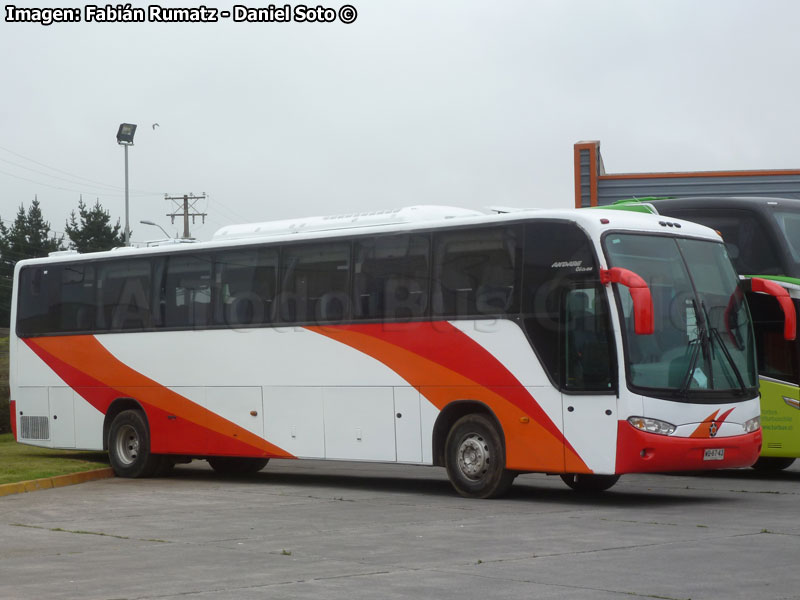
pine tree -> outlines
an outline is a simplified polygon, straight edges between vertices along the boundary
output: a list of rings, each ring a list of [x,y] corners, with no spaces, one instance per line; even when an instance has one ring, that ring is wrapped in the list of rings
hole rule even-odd
[[[50,224],[44,220],[38,198],[34,198],[27,212],[22,204],[14,221],[10,227],[6,226],[0,218],[0,325],[8,326],[10,318],[10,304],[14,267],[17,261],[30,258],[47,256],[50,252],[63,249],[64,238],[51,235]]]
[[[70,240],[70,247],[75,249],[82,253],[109,250],[115,247],[124,246],[124,236],[120,232],[121,226],[118,218],[116,225],[110,226],[110,213],[102,207],[98,199],[90,210],[80,198],[78,207],[80,223],[76,217],[75,211],[72,211],[70,218],[66,225],[65,230]]]

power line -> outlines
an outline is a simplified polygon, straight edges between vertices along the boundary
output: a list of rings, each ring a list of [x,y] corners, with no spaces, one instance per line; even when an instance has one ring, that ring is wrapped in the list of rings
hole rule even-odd
[[[230,220],[233,222],[237,222],[243,223],[252,221],[246,217],[245,217],[238,213],[229,206],[228,206],[219,200],[209,194],[209,202],[213,202],[220,208],[234,217],[236,218]]]
[[[2,174],[38,185],[47,187],[58,190],[79,193],[84,193],[88,195],[96,194],[114,197],[119,197],[125,195],[122,193],[110,193],[96,190],[92,192],[85,190],[73,189],[49,184],[10,173],[6,171],[0,170],[0,174]],[[136,197],[143,197],[161,195],[154,193],[141,193],[137,194],[131,194]]]
[[[0,158],[1,161],[20,168],[55,179],[66,181],[75,184],[82,185],[82,183],[73,179],[69,179],[50,174],[43,171],[37,170],[15,162]],[[107,187],[118,191],[122,189],[118,186],[97,183],[96,185]]]
[[[84,180],[90,183],[94,183],[106,187],[111,187],[120,190],[124,189],[122,187],[109,184],[90,179],[82,176],[76,175],[75,174],[40,162],[13,151],[0,145],[0,150],[3,150],[8,153],[38,165],[57,172],[68,175],[74,178]],[[155,195],[158,193],[140,190],[139,192],[149,195]]]

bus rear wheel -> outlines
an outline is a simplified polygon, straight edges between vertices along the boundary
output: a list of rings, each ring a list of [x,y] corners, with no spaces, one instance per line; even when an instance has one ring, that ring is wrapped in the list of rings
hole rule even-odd
[[[617,483],[619,479],[619,475],[572,474],[562,474],[560,477],[569,487],[576,491],[585,493],[600,492],[607,490]]]
[[[126,410],[119,413],[113,420],[110,427],[108,441],[109,460],[116,476],[130,478],[150,477],[155,474],[162,464],[162,456],[151,454],[149,431],[143,412],[136,410]]]
[[[752,466],[753,469],[764,472],[775,472],[783,470],[789,467],[795,462],[795,458],[791,457],[759,457],[756,462]]]
[[[495,498],[507,492],[517,473],[505,469],[505,452],[502,439],[493,422],[483,414],[470,414],[459,419],[450,430],[445,443],[445,464],[450,481],[456,491],[464,497],[473,498]]]
[[[256,473],[264,468],[268,464],[269,458],[239,457],[210,457],[206,460],[215,472],[225,475],[244,475]]]

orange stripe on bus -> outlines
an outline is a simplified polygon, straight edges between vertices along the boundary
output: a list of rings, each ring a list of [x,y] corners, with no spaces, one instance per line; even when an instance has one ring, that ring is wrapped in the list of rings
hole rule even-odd
[[[734,409],[732,408],[718,416],[719,410],[717,410],[710,414],[695,430],[689,437],[692,438],[708,438],[713,437],[711,434],[711,425],[715,422],[718,426],[721,425]]]
[[[396,344],[399,338],[387,332],[385,340],[379,326],[307,326],[310,330],[345,344],[383,363],[408,382],[440,410],[453,401],[472,400],[482,402],[492,409],[503,425],[506,444],[506,465],[509,469],[551,471],[564,471],[565,452],[573,463],[586,473],[592,472],[523,386],[509,373],[508,385],[484,385],[437,362]],[[453,346],[452,353],[464,363],[468,363],[470,353],[481,352],[482,361],[495,361],[497,365],[485,365],[487,371],[492,367],[506,369],[479,345],[452,327],[459,335],[459,344]],[[530,404],[529,411],[520,406],[519,398],[510,398],[525,394]],[[521,417],[531,417],[528,423],[521,422]],[[441,332],[442,323],[436,323]]]
[[[145,407],[152,432],[153,452],[192,453],[192,449],[171,448],[168,441],[157,435],[161,429],[167,435],[168,424],[163,423],[172,416],[189,423],[188,430],[182,434],[191,433],[193,440],[181,439],[181,443],[204,443],[208,453],[233,453],[254,454],[275,457],[294,458],[291,454],[247,430],[180,395],[129,367],[116,358],[93,336],[62,336],[29,338],[24,340],[62,379],[79,394],[105,413],[108,406],[98,405],[90,399],[98,390],[98,384],[117,397],[128,397],[137,400]],[[204,434],[205,440],[194,439]]]

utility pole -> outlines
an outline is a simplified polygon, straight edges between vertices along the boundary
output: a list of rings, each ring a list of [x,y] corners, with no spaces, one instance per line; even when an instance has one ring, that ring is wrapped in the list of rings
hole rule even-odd
[[[181,196],[172,197],[165,194],[165,199],[173,202],[174,211],[165,215],[170,217],[173,225],[175,221],[175,217],[182,216],[184,225],[183,239],[192,239],[189,230],[189,217],[192,217],[192,225],[197,217],[201,217],[204,224],[207,213],[198,212],[195,207],[196,201],[206,199],[206,193],[196,196],[192,193]]]

